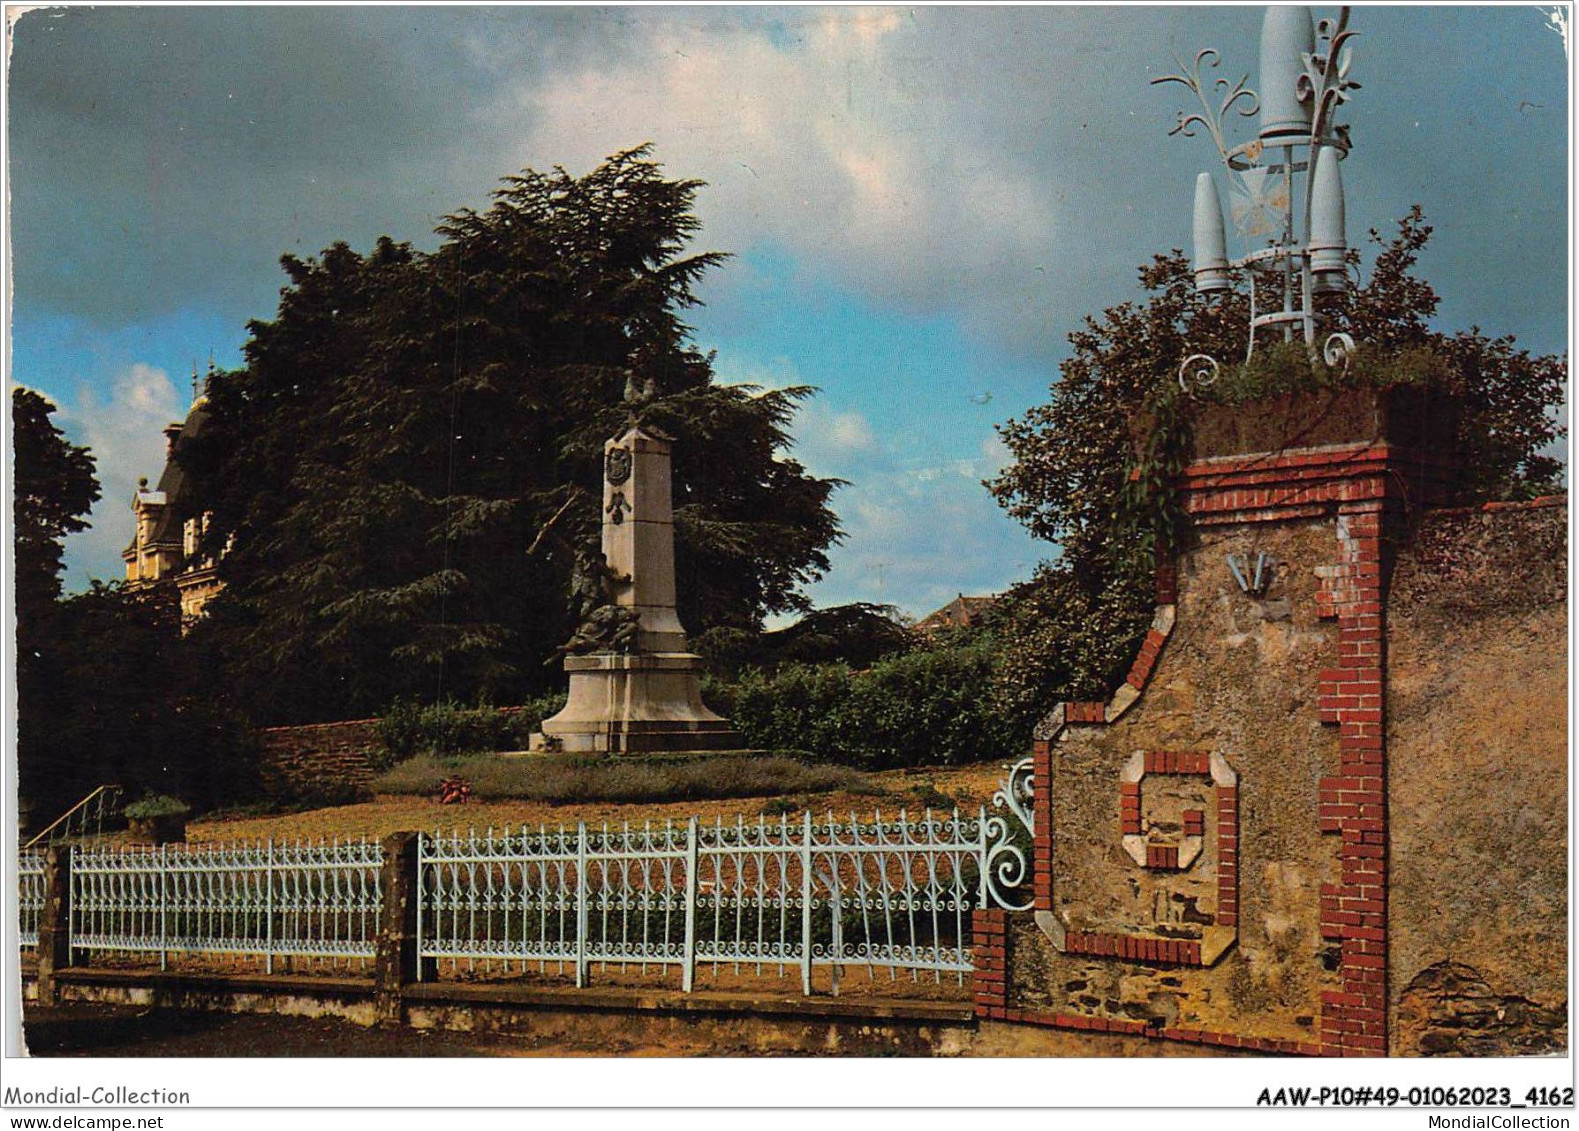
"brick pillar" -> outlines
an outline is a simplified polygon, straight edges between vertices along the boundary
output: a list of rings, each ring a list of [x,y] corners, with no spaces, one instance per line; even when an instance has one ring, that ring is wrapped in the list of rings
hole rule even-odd
[[[1007,939],[1008,913],[1000,909],[976,909],[972,914],[973,950],[973,968],[972,979],[976,1017],[1003,1019],[1006,1013],[1008,996],[1007,987],[1008,958]]]
[[[71,855],[69,846],[54,846],[47,850],[44,866],[45,896],[38,929],[36,988],[40,1005],[51,1006],[59,1004],[60,998],[56,972],[73,964],[70,942],[71,876]]]
[[[1043,739],[1033,740],[1033,760],[1032,773],[1033,789],[1032,808],[1035,826],[1031,866],[1034,891],[1034,909],[1051,913],[1054,909],[1052,902],[1053,872],[1052,741]]]
[[[380,876],[382,903],[381,923],[375,950],[375,1018],[380,1025],[399,1025],[403,1020],[403,988],[418,979],[419,961],[419,941],[417,931],[417,912],[420,893],[418,871],[418,832],[399,832],[385,837],[382,843],[384,858]],[[432,976],[435,965],[430,958],[422,971],[425,976]]]
[[[1337,565],[1326,570],[1326,615],[1338,618],[1340,668],[1321,672],[1319,704],[1322,720],[1339,726],[1339,772],[1320,781],[1320,828],[1341,835],[1339,883],[1322,885],[1321,935],[1340,946],[1341,990],[1324,992],[1321,1028],[1323,1053],[1342,1056],[1379,1056],[1387,1054],[1387,928],[1384,602],[1385,598],[1384,523],[1387,513],[1383,497],[1347,502],[1340,507],[1338,533],[1342,554]]]

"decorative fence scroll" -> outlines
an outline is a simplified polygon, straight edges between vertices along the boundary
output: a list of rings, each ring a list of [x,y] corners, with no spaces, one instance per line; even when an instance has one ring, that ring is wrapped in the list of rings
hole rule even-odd
[[[607,826],[419,836],[414,877],[387,880],[416,885],[418,951],[442,976],[535,971],[570,975],[582,986],[593,968],[679,969],[682,986],[691,990],[697,968],[798,977],[809,994],[815,968],[829,970],[835,990],[841,977],[863,969],[871,978],[963,978],[972,968],[971,912],[981,908],[1026,909],[1019,889],[1029,877],[1027,851],[1033,829],[1030,759],[1013,766],[988,811],[839,821],[831,815]],[[364,964],[374,957],[382,911],[385,853],[377,842],[247,844],[126,850],[76,845],[70,849],[70,948],[81,954],[157,955],[163,968],[173,955],[248,956],[272,971],[277,957]],[[44,858],[25,852],[18,863],[22,946],[36,946],[46,896]]]
[[[24,852],[19,855],[18,866],[19,946],[29,948],[36,948],[38,944],[39,926],[45,900],[44,859],[42,853]]]
[[[172,953],[261,955],[269,972],[276,957],[302,957],[362,962],[373,958],[381,908],[379,872],[384,852],[375,841],[234,844],[173,851],[74,847],[71,868],[71,946],[86,951],[158,953],[162,968]]]
[[[1023,910],[1015,889],[1029,877],[1025,847],[1031,833],[1029,759],[1014,766],[993,801],[1007,813],[899,815],[890,819],[789,818],[590,827],[432,834],[419,842],[419,940],[422,956],[446,963],[440,973],[529,970],[570,975],[582,986],[592,966],[647,969],[679,967],[683,989],[691,990],[697,966],[798,977],[809,994],[814,967],[829,968],[836,989],[842,972],[863,968],[870,977],[966,975],[971,969],[970,912],[984,906]]]

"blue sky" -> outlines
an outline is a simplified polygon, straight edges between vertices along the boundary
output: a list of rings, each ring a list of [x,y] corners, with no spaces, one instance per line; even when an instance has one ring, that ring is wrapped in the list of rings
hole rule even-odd
[[[247,318],[271,317],[281,282],[279,253],[312,254],[337,238],[364,249],[383,232],[427,247],[440,214],[484,202],[496,179],[525,166],[586,171],[604,154],[650,140],[672,175],[704,179],[699,246],[736,255],[704,284],[692,321],[724,380],[820,386],[796,424],[797,454],[816,471],[852,481],[834,500],[848,534],[814,600],[888,600],[919,616],[956,595],[1001,590],[1050,553],[1007,520],[979,485],[1004,459],[992,426],[1045,399],[1079,317],[1135,295],[1135,267],[1154,252],[1188,244],[1193,175],[1216,165],[1209,141],[1166,136],[1185,91],[1147,83],[1202,46],[1223,51],[1222,75],[1256,77],[1261,8],[1205,8],[96,8],[28,12],[14,27],[8,106],[13,233],[12,379],[50,394],[72,437],[95,448],[105,489],[91,530],[68,540],[68,587],[118,575],[136,477],[159,474],[163,423],[185,412],[192,363],[237,364]],[[1443,298],[1440,325],[1512,333],[1538,353],[1567,350],[1568,58],[1545,8],[1357,8],[1352,157],[1345,165],[1351,243],[1421,203],[1438,232],[1422,263]]]

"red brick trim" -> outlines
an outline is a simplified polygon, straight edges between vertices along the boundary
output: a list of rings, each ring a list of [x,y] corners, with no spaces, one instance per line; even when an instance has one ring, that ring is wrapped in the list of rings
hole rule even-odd
[[[1140,782],[1120,782],[1120,825],[1121,835],[1143,835],[1143,830],[1140,808]]]
[[[1238,869],[1237,848],[1239,825],[1238,785],[1217,787],[1217,823],[1219,860],[1217,874],[1218,896],[1215,918],[1217,926],[1237,928],[1238,914]]]
[[[1050,739],[1036,739],[1032,745],[1032,767],[1034,823],[1032,869],[1034,910],[1051,912],[1052,908],[1053,849],[1051,796],[1052,764]]]
[[[1093,723],[1100,724],[1105,722],[1107,704],[1100,702],[1065,702],[1063,706],[1064,723],[1069,724]]]
[[[1119,959],[1158,965],[1174,965],[1203,966],[1202,943],[1200,939],[1167,939],[1148,936],[1070,930],[1065,936],[1065,953]]]
[[[1146,751],[1144,765],[1146,773],[1189,775],[1211,775],[1210,755],[1204,752],[1182,751]]]
[[[1146,849],[1146,867],[1155,870],[1180,870],[1180,854],[1177,845],[1157,845],[1147,844]]]
[[[1008,993],[1007,985],[1008,963],[1007,934],[1007,913],[1000,909],[977,909],[972,912],[972,981],[975,1012],[978,1017],[1000,1016],[1007,1005]]]
[[[1383,533],[1385,516],[1379,503],[1341,507],[1338,522],[1340,562],[1320,570],[1323,595],[1318,612],[1339,621],[1339,668],[1323,670],[1318,676],[1318,706],[1321,722],[1339,727],[1339,772],[1319,781],[1319,830],[1341,837],[1339,883],[1321,885],[1321,937],[1339,943],[1342,990],[1322,994],[1321,1034],[1324,1050],[1334,1055],[1383,1055],[1387,1052],[1386,995],[1387,926],[1384,605]]]
[[[1203,460],[1188,466],[1181,475],[1184,510],[1197,525],[1275,521],[1328,514],[1333,505],[1382,500],[1400,492],[1421,506],[1444,498],[1453,478],[1453,467],[1434,455],[1393,447],[1385,443],[1337,446]]]
[[[1138,700],[1154,672],[1174,627],[1175,609],[1171,603],[1160,603],[1156,606],[1152,623],[1124,680],[1108,701],[1067,701],[1054,708],[1052,718],[1059,728],[1071,725],[1104,725],[1115,721]],[[1168,596],[1172,596],[1177,584],[1173,566],[1168,566]],[[1165,591],[1159,581],[1159,596]]]
[[[1137,690],[1143,690],[1151,675],[1168,637],[1154,627],[1148,631],[1126,678],[1125,682]]]

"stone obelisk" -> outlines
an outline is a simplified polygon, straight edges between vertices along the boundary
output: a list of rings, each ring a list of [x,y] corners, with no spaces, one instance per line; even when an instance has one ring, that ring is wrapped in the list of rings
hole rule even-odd
[[[604,446],[601,545],[613,586],[613,604],[635,629],[623,646],[610,645],[564,658],[570,686],[567,707],[544,722],[532,741],[532,750],[610,753],[674,752],[731,749],[741,745],[738,733],[702,703],[700,692],[701,659],[688,650],[686,635],[677,614],[671,476],[671,443],[667,437],[638,423]]]

